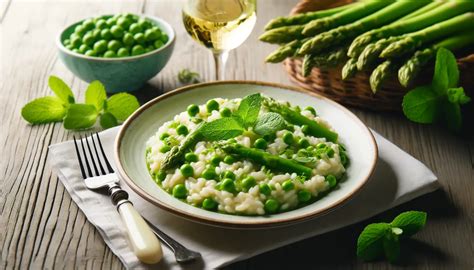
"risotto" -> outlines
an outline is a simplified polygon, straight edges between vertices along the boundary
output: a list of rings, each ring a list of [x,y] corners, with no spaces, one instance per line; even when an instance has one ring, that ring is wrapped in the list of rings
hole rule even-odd
[[[313,107],[302,108],[258,94],[254,94],[241,99],[231,99],[215,98],[202,105],[190,104],[188,108],[160,127],[154,136],[147,141],[146,162],[151,176],[158,185],[172,196],[194,206],[221,213],[243,215],[269,215],[287,211],[313,203],[336,187],[344,175],[349,162],[345,149],[338,141],[337,134],[328,123],[318,116]]]

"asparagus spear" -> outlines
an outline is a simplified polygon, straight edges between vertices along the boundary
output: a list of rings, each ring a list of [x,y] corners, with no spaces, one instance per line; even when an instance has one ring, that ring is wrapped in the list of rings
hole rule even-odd
[[[370,85],[372,90],[374,94],[378,91],[379,91],[381,87],[383,82],[396,72],[398,66],[394,61],[390,60],[386,60],[375,68],[371,74],[370,79]]]
[[[196,128],[192,133],[188,134],[184,141],[179,146],[174,146],[166,155],[160,169],[162,171],[166,171],[166,170],[177,166],[183,159],[187,151],[195,146],[202,139],[202,135],[200,133],[200,127],[202,127],[202,124]]]
[[[289,159],[282,158],[278,156],[273,155],[261,150],[252,148],[248,148],[239,144],[235,143],[227,143],[219,145],[227,153],[246,159],[249,159],[260,164],[276,170],[291,173],[295,173],[299,175],[303,175],[307,177],[311,177],[312,173],[312,169]]]
[[[268,30],[284,26],[299,25],[307,23],[313,20],[333,15],[341,11],[357,6],[359,3],[355,2],[347,5],[336,7],[331,9],[309,12],[295,15],[286,17],[278,17],[272,20],[266,25],[264,29]]]
[[[474,44],[474,31],[470,31],[468,32],[462,33],[455,36],[449,37],[435,44],[428,48],[417,51],[414,55],[403,64],[398,71],[398,77],[399,81],[403,86],[407,87],[416,77],[424,66],[433,59],[435,58],[437,50],[440,48],[445,48],[451,50],[456,50],[470,46]]]
[[[297,54],[302,55],[310,53],[317,53],[327,48],[351,39],[365,32],[393,21],[402,16],[407,14],[429,2],[426,0],[422,0],[418,1],[398,1],[370,15],[350,24],[344,25],[320,34],[305,42],[299,50]]]
[[[334,50],[329,51],[322,54],[316,55],[309,54],[304,56],[302,67],[302,76],[306,77],[310,74],[312,67],[334,67],[340,64],[347,59],[347,53],[348,45],[339,47]]]
[[[259,38],[261,41],[269,43],[278,43],[276,44],[286,43],[292,41],[296,39],[300,39],[304,38],[302,31],[304,27],[304,25],[296,25],[292,26],[285,26],[277,28],[272,29],[263,33]]]
[[[262,100],[262,104],[267,107],[269,111],[273,112],[278,113],[288,122],[292,124],[301,125],[307,125],[309,128],[309,134],[316,137],[323,137],[332,142],[337,142],[338,134],[334,132],[314,121],[304,116],[298,112],[293,110],[287,106],[279,103],[273,99],[267,97]]]
[[[346,80],[352,77],[356,74],[357,70],[357,60],[354,58],[350,58],[343,67],[342,70],[342,79],[345,80]]]
[[[444,1],[434,1],[430,3],[413,12],[406,15],[400,19],[398,20],[404,20],[413,18],[419,15],[421,15],[434,9],[446,3],[448,3]]]
[[[367,69],[373,65],[379,58],[380,53],[393,42],[394,42],[400,39],[402,37],[396,36],[395,37],[391,37],[382,39],[374,43],[367,45],[357,59],[357,69],[361,71],[365,69]]]
[[[307,39],[303,39],[305,40],[295,40],[284,45],[279,48],[273,52],[269,55],[267,57],[264,61],[272,63],[277,63],[283,61],[285,58],[294,56],[294,55],[298,49]]]
[[[348,54],[352,57],[358,57],[365,47],[369,44],[380,39],[412,32],[425,28],[434,24],[448,19],[463,13],[474,10],[474,1],[452,1],[454,2],[449,2],[427,11],[422,14],[409,18],[403,18],[389,25],[376,29],[367,32],[354,39],[350,47]],[[415,12],[416,13],[426,7],[431,6],[431,4],[429,4]]]
[[[385,1],[368,1],[350,9],[347,9],[338,13],[334,15],[314,20],[306,24],[303,29],[302,34],[306,36],[311,36],[333,28],[338,26],[345,25],[359,19],[380,9],[393,3],[395,1],[389,0]]]
[[[448,36],[454,33],[470,30],[474,25],[474,12],[469,12],[433,25],[422,30],[404,35],[404,37],[398,41],[391,44],[383,50],[380,56],[384,58],[389,58],[398,57],[402,55],[413,51],[417,48],[422,46],[435,40],[441,38]]]

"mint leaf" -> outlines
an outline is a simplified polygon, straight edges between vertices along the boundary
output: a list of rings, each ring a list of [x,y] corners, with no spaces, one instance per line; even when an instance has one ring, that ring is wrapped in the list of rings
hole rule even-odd
[[[404,96],[402,104],[403,111],[406,117],[411,120],[415,122],[422,123],[432,123],[436,118],[438,114],[439,108],[440,99],[438,95],[433,91],[431,87],[427,86],[421,86],[410,91]]]
[[[255,133],[256,133],[263,136],[265,135],[272,134],[281,129],[285,126],[285,121],[281,115],[277,113],[271,112],[267,112],[258,117],[258,118],[255,124],[254,129]]]
[[[98,111],[102,110],[105,101],[107,97],[106,94],[105,88],[101,82],[96,80],[96,81],[91,82],[86,90],[85,95],[85,103],[88,104],[94,105]]]
[[[105,111],[111,113],[117,120],[124,121],[136,110],[140,107],[138,100],[134,96],[127,93],[119,93],[111,96],[106,102],[106,106]]]
[[[75,102],[74,95],[70,88],[64,81],[59,78],[55,76],[50,76],[48,82],[48,84],[50,88],[57,96],[61,100],[65,103],[67,104],[71,104]]]
[[[258,93],[250,95],[249,95],[243,98],[236,112],[236,115],[240,117],[243,121],[246,128],[249,127],[253,126],[258,117],[261,105],[261,95]]]
[[[357,256],[361,259],[367,261],[373,260],[381,256],[384,250],[383,245],[383,240],[385,235],[390,229],[390,225],[386,223],[376,223],[367,225],[359,236],[357,243]]]
[[[225,140],[228,139],[233,138],[243,133],[244,129],[239,121],[233,117],[226,117],[222,118],[209,122],[205,123],[199,128],[199,132],[206,140],[211,141]]]
[[[389,261],[391,263],[395,263],[398,259],[400,255],[400,243],[397,235],[390,232],[385,235],[385,236],[383,240],[383,248],[385,256]]]
[[[118,125],[118,122],[116,118],[110,113],[106,112],[107,113],[102,114],[100,118],[100,124],[102,128],[107,129]]]
[[[64,117],[66,113],[66,109],[63,104],[63,101],[57,97],[51,96],[47,96],[45,97],[39,98],[32,101],[27,104],[22,108],[21,113],[22,117],[27,121],[32,124],[38,124],[54,122],[61,121]]]
[[[462,87],[458,87],[456,88],[450,88],[448,89],[447,94],[449,102],[453,103],[462,104],[460,105],[470,102],[471,98],[465,94],[464,88]]]
[[[86,129],[91,127],[95,124],[98,114],[97,110],[94,105],[86,104],[71,104],[64,119],[64,128],[77,130],[78,129]]]
[[[441,106],[442,113],[441,115],[441,119],[443,119],[443,123],[451,130],[454,131],[458,131],[461,129],[462,125],[462,118],[461,109],[459,104],[455,103],[447,102],[446,100]]]
[[[448,88],[457,87],[459,80],[459,72],[456,59],[452,52],[444,48],[440,48],[437,52],[435,67],[435,70],[433,78],[432,85],[435,91],[439,94],[445,94]]]
[[[399,215],[391,222],[391,226],[393,226],[402,229],[402,237],[408,237],[413,235],[419,231],[424,227],[426,223],[427,215],[425,212],[417,211],[407,211]]]

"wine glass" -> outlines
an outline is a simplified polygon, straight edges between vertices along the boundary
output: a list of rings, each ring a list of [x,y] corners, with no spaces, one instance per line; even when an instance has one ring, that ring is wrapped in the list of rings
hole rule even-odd
[[[251,33],[256,21],[256,0],[186,0],[182,12],[184,26],[191,37],[212,51],[214,58],[216,74],[215,80],[223,80],[225,75],[225,66],[229,53],[229,51],[241,45]]]

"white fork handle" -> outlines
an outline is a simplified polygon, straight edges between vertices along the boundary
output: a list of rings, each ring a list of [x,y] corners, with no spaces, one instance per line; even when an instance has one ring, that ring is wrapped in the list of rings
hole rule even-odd
[[[153,264],[157,263],[161,260],[163,255],[161,245],[156,237],[147,224],[129,201],[122,203],[118,206],[118,212],[119,212],[128,234],[131,245],[135,254],[141,262],[148,264]]]

